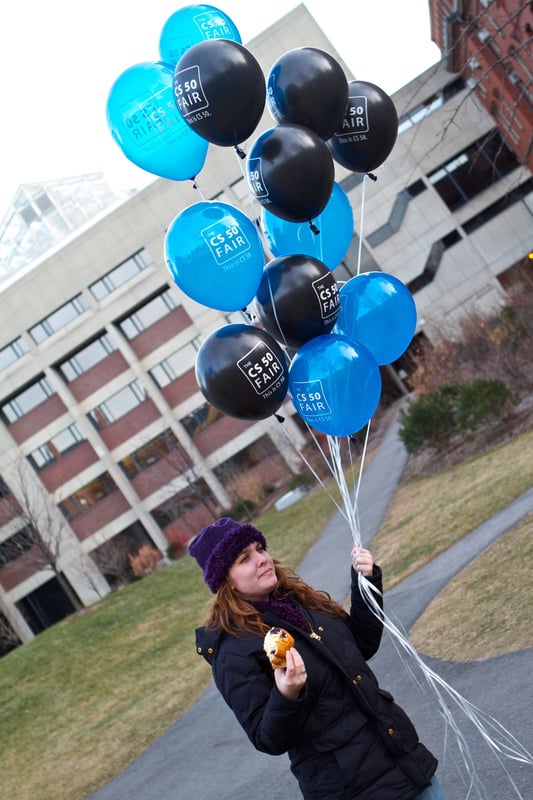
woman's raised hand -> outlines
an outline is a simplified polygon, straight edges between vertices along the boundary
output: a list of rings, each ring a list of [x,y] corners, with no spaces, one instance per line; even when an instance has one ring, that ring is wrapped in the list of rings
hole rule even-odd
[[[297,699],[307,680],[307,674],[304,662],[301,656],[293,646],[286,652],[286,667],[275,669],[274,674],[276,685],[280,693],[285,697],[293,700]]]
[[[352,564],[355,571],[360,573],[369,578],[373,573],[373,558],[369,550],[363,548],[358,545],[354,545],[351,555],[352,559]]]

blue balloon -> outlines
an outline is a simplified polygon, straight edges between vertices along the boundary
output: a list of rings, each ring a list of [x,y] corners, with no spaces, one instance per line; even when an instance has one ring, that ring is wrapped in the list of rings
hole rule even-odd
[[[416,329],[417,316],[415,302],[408,288],[395,276],[379,271],[359,274],[345,283],[340,290],[340,312],[334,331],[363,344],[372,354],[379,365],[390,364],[400,357],[410,344]]]
[[[107,102],[107,123],[113,137],[125,156],[133,163],[145,170],[160,177],[179,181],[195,178],[204,165],[209,144],[191,129],[183,119],[175,104],[173,92],[173,68],[160,62],[145,62],[131,67],[121,74],[111,88]]]
[[[310,340],[297,352],[289,368],[289,394],[296,411],[310,426],[323,433],[333,436],[345,436],[355,434],[365,426],[373,415],[379,403],[381,391],[381,377],[379,368],[370,352],[362,345],[338,334],[327,334]]]
[[[166,263],[176,285],[188,296],[207,307],[223,311],[233,311],[244,309],[254,298],[261,280],[265,259],[261,240],[256,227],[244,213],[231,205],[213,201],[202,201],[189,206],[177,215],[169,227],[165,237],[164,247]]]
[[[184,6],[170,16],[163,27],[160,35],[159,50],[162,60],[174,67],[184,53],[195,44],[205,40],[227,39],[242,43],[240,34],[236,26],[227,14],[219,9],[210,5],[196,5]]]
[[[273,215],[265,208],[261,208],[261,228],[272,254],[279,257],[295,254],[310,256],[319,260],[333,271],[342,261],[352,241],[354,225],[353,212],[348,196],[338,184],[334,183],[330,198],[326,206],[313,222],[320,233],[314,233],[308,222],[291,222]]]

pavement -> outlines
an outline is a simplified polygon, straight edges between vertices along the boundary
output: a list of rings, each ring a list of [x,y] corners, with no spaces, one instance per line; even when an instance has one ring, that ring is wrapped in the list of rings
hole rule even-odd
[[[439,778],[450,800],[533,800],[533,768],[501,753],[514,737],[520,748],[533,753],[532,697],[533,648],[486,660],[461,663],[421,657],[426,668],[418,669],[413,658],[398,647],[397,638],[386,631],[380,650],[370,663],[382,686],[390,691],[414,721],[421,739],[439,757]],[[126,770],[86,800],[268,800],[295,800],[300,794],[285,756],[269,756],[255,751],[212,683],[189,712],[177,721]],[[385,595],[385,613],[399,627],[407,631],[445,584],[516,523],[533,511],[533,488]],[[362,544],[368,547],[382,522],[407,460],[407,453],[398,436],[398,419],[393,418],[375,455],[364,470],[359,493],[360,524]],[[332,518],[297,570],[313,586],[325,589],[341,603],[349,592],[349,555],[353,541],[347,524],[339,511]],[[500,753],[488,746],[475,720],[488,726],[488,736],[500,738]],[[428,672],[436,677],[433,682],[442,698],[442,704],[423,676]],[[475,597],[465,596],[464,603],[475,604]],[[466,753],[467,767],[461,753]]]

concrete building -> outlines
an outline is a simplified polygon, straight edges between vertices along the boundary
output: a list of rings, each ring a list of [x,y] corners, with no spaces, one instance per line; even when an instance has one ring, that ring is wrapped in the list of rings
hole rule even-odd
[[[165,232],[176,214],[199,199],[222,199],[254,217],[240,159],[229,148],[211,147],[198,186],[159,179],[116,205],[39,258],[16,271],[1,285],[3,314],[0,326],[0,612],[22,642],[79,606],[88,605],[112,588],[125,558],[147,544],[165,554],[169,545],[178,547],[205,522],[245,500],[261,501],[273,488],[285,486],[303,466],[299,453],[306,436],[289,400],[283,405],[284,429],[274,417],[254,423],[224,416],[207,404],[196,383],[194,369],[196,349],[210,332],[233,320],[247,321],[240,312],[225,315],[194,302],[173,285],[163,257]],[[356,223],[351,247],[334,274],[343,282],[359,272],[377,269],[394,274],[410,287],[416,302],[421,336],[433,339],[458,329],[461,317],[473,310],[486,311],[505,302],[506,290],[519,277],[531,245],[533,190],[532,175],[505,143],[494,121],[459,74],[449,72],[443,63],[424,73],[393,96],[400,120],[398,140],[388,160],[374,172],[376,180],[336,167],[336,179],[350,198]],[[247,44],[266,72],[279,56],[294,47],[314,46],[332,53],[349,72],[303,5]],[[409,352],[383,374],[399,392],[413,363]],[[258,131],[274,126],[266,110]]]

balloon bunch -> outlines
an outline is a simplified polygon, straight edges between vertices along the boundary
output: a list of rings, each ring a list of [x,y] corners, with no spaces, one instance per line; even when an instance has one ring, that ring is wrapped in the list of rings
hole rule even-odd
[[[351,435],[367,423],[378,405],[381,389],[380,358],[393,360],[410,339],[405,308],[397,307],[401,290],[393,276],[359,276],[339,290],[333,274],[352,242],[354,222],[350,201],[335,179],[335,161],[348,170],[365,172],[378,166],[388,156],[397,135],[397,118],[393,103],[378,86],[348,80],[341,66],[330,54],[311,46],[289,50],[274,63],[266,79],[257,60],[243,44],[237,27],[224,11],[209,5],[190,5],[177,10],[163,25],[159,43],[160,60],[135,65],[119,76],[108,95],[107,118],[111,134],[127,158],[150,173],[172,180],[196,180],[211,146],[233,148],[245,162],[250,198],[261,206],[259,228],[239,209],[225,202],[201,200],[183,209],[172,221],[165,236],[165,260],[175,284],[194,301],[223,312],[245,310],[254,300],[258,324],[226,325],[210,335],[200,347],[196,365],[197,382],[206,399],[225,414],[244,419],[262,419],[276,412],[288,393],[301,417],[316,429],[331,435]],[[246,157],[240,146],[253,135],[267,106],[276,124],[255,138]],[[267,264],[261,233],[273,257]]]

